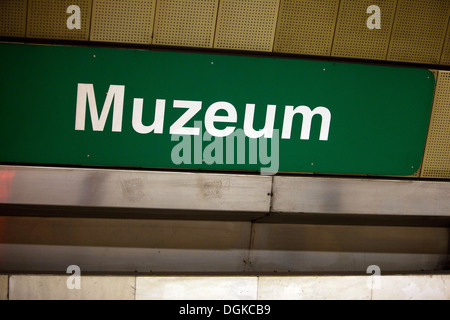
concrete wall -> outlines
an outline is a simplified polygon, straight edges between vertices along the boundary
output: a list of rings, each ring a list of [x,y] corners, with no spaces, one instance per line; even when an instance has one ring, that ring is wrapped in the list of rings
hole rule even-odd
[[[263,276],[241,277],[175,276],[136,277],[128,276],[81,276],[81,289],[68,289],[67,282],[74,284],[70,275],[9,275],[9,299],[14,300],[41,300],[68,299],[73,300],[84,299],[99,300],[103,299],[124,300],[273,300],[379,300],[450,300],[450,275],[402,275],[378,276],[374,275],[362,276],[299,276],[273,277]],[[5,280],[8,276],[1,276],[3,298],[6,298]]]
[[[8,276],[6,275],[0,275],[0,300],[7,300],[8,298]]]

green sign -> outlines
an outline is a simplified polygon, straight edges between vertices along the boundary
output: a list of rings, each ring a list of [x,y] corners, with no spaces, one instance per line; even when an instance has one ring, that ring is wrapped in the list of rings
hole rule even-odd
[[[423,69],[276,58],[141,50],[11,44],[0,44],[1,71],[0,90],[0,163],[161,168],[170,168],[275,172],[305,172],[359,174],[407,175],[417,172],[422,160],[430,115],[434,86],[433,73]]]

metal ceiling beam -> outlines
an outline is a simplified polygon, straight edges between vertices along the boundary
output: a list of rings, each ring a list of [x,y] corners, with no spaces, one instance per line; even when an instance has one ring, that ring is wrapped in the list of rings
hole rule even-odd
[[[399,217],[416,216],[450,218],[450,183],[442,181],[411,180],[330,177],[310,176],[269,176],[242,174],[231,174],[102,169],[17,166],[4,166],[0,167],[0,203],[4,206],[46,206],[78,208],[91,208],[130,211],[148,210],[177,211],[182,213],[187,212],[191,215],[199,214],[206,218],[205,213],[220,212],[229,213],[237,218],[237,214],[253,219],[270,216],[299,216],[306,214],[394,216]]]

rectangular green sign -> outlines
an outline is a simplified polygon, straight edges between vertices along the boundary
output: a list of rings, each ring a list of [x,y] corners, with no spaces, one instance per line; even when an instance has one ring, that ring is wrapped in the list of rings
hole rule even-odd
[[[422,160],[431,109],[434,87],[433,73],[424,69],[279,58],[124,49],[13,44],[0,44],[1,77],[0,88],[0,162],[5,163],[160,168],[171,168],[276,172],[304,172],[358,174],[409,175],[417,171]]]

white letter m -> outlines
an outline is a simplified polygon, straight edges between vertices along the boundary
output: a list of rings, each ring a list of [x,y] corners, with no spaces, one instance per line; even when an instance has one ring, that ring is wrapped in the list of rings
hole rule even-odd
[[[94,131],[103,131],[111,106],[113,99],[114,99],[113,117],[112,124],[112,132],[121,132],[122,124],[123,106],[125,86],[121,85],[110,85],[100,116],[98,114],[93,84],[83,84],[79,83],[78,87],[76,107],[76,117],[75,130],[85,130],[86,106],[86,96],[88,101],[92,125]]]

